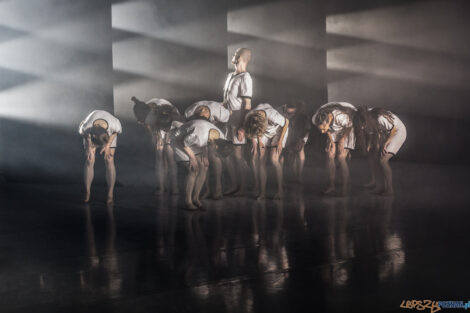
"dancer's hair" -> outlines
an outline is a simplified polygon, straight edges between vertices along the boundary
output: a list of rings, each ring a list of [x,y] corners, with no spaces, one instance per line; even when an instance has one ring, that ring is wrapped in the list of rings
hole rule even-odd
[[[251,50],[248,48],[239,48],[235,51],[234,60],[234,61],[236,61],[231,63],[237,64],[239,59],[243,56],[246,62],[250,62],[251,60]]]
[[[135,116],[138,122],[144,122],[151,109],[150,108],[148,105],[143,102],[137,101],[139,102],[136,101],[134,105],[133,110]]]
[[[156,117],[155,121],[155,125],[152,125],[157,129],[168,130],[172,127],[171,126],[172,121],[177,120],[178,120],[179,117],[174,107],[170,105],[164,104],[165,105],[157,106],[155,109],[155,113],[154,113]]]
[[[251,138],[255,138],[260,136],[264,134],[266,130],[267,126],[267,118],[265,114],[263,114],[263,111],[256,111],[247,115],[245,119],[245,128],[246,136],[251,139]]]
[[[210,117],[211,113],[209,108],[207,106],[204,105],[197,107],[194,112],[193,116],[197,118],[202,118],[209,119],[209,118],[205,118],[207,117],[203,115],[207,115]]]
[[[304,114],[306,110],[306,105],[304,101],[302,100],[296,99],[288,102],[286,106],[287,108],[291,108],[296,109],[296,115],[300,114]]]
[[[334,111],[334,110],[338,110],[341,111],[349,116],[351,120],[353,120],[355,115],[356,115],[356,111],[353,109],[349,107],[342,106],[342,105],[338,103],[339,104],[333,104],[326,107],[320,109],[317,114],[315,120],[315,125],[319,125],[328,121],[328,115]]]
[[[386,109],[380,108],[373,108],[369,110],[366,106],[359,106],[353,122],[355,131],[357,147],[365,154],[367,153],[367,148],[369,147],[371,152],[378,152],[386,139],[387,135],[383,131],[378,122],[378,118],[382,116],[392,123],[393,121],[392,113]]]
[[[109,136],[107,132],[104,128],[97,126],[92,126],[89,131],[91,138],[91,140],[96,146],[101,147],[108,143],[109,139]]]

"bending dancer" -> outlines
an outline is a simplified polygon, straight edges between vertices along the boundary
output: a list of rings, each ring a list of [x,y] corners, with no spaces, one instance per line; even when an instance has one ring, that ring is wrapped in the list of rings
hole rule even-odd
[[[305,111],[305,103],[301,101],[295,101],[288,104],[285,104],[277,108],[280,113],[289,120],[289,134],[286,145],[287,159],[292,166],[295,179],[297,182],[301,183],[305,159],[305,154],[304,147],[308,140],[311,127],[310,121]],[[281,166],[283,163],[284,159],[281,155]]]
[[[157,178],[157,188],[155,194],[162,194],[165,190],[165,182],[169,173],[172,194],[178,194],[177,173],[177,168],[174,159],[174,153],[170,143],[170,138],[169,133],[173,121],[180,121],[181,117],[177,108],[167,100],[155,98],[151,99],[144,103],[133,97],[132,99],[135,103],[134,112],[139,122],[145,126],[151,134],[155,148],[155,174]]]
[[[279,159],[286,142],[289,120],[282,115],[269,104],[260,104],[246,115],[245,128],[247,137],[251,139],[252,143],[252,163],[255,181],[255,187],[259,193],[256,199],[265,199],[266,195],[266,183],[267,179],[266,166],[266,149],[270,147],[270,158],[276,172],[277,184],[277,192],[273,199],[281,199],[283,196],[283,171]]]
[[[214,145],[214,149],[223,156],[228,146],[225,141],[223,132],[210,122],[202,119],[195,119],[185,123],[172,132],[172,145],[175,152],[175,159],[179,162],[185,162],[188,172],[185,183],[185,205],[188,210],[196,210],[203,207],[200,201],[200,193],[205,181],[208,167],[207,153],[206,149],[208,145]]]
[[[95,110],[88,115],[80,124],[79,129],[79,134],[83,137],[83,141],[86,155],[86,159],[84,167],[84,179],[85,191],[84,202],[89,202],[91,193],[91,186],[94,176],[94,168],[96,148],[100,148],[100,152],[104,157],[106,168],[106,179],[108,187],[107,196],[107,203],[112,205],[114,187],[116,179],[116,171],[114,162],[115,150],[117,146],[117,135],[122,132],[122,127],[120,121],[110,113],[100,110]]]
[[[366,187],[375,188],[375,193],[386,196],[390,196],[394,194],[392,178],[392,172],[389,161],[399,150],[406,139],[407,133],[405,125],[396,115],[389,111],[381,108],[373,108],[368,110],[364,107],[359,107],[360,118],[358,140],[363,143],[368,155],[369,166],[371,171],[371,178]]]
[[[230,178],[231,186],[225,194],[232,194],[243,195],[245,190],[245,178],[247,171],[247,166],[242,151],[242,146],[246,144],[245,133],[243,126],[245,116],[251,108],[252,88],[252,79],[250,75],[247,71],[247,67],[251,59],[251,51],[246,48],[238,48],[233,56],[232,63],[236,70],[228,75],[224,88],[224,105],[231,113],[230,119],[226,127],[226,138],[234,144],[233,151],[235,152],[229,157],[224,160]]]
[[[230,111],[224,107],[221,103],[213,101],[198,101],[185,110],[185,115],[186,119],[202,118],[207,120],[216,125],[220,128],[228,122],[230,117]],[[213,145],[208,145],[208,154],[209,164],[214,174],[215,182],[215,189],[213,193],[213,199],[222,199],[222,186],[221,182],[222,170],[222,161],[219,156]],[[206,179],[206,187],[207,193],[210,192],[210,188],[209,179]]]
[[[353,127],[353,120],[357,109],[351,104],[344,102],[330,102],[320,107],[312,118],[313,124],[319,129],[322,134],[327,134],[328,137],[325,151],[327,154],[327,166],[329,174],[329,186],[323,193],[330,194],[335,191],[335,182],[336,166],[335,159],[337,158],[340,165],[342,180],[342,186],[341,195],[345,196],[348,191],[350,178],[347,160],[349,154],[349,150],[354,150],[355,146],[355,139]]]

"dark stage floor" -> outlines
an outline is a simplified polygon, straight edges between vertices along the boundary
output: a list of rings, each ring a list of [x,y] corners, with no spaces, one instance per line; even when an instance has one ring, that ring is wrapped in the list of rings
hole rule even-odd
[[[117,187],[115,208],[105,207],[102,187],[96,188],[94,202],[86,206],[76,201],[81,187],[77,185],[8,185],[0,194],[0,312],[270,312],[412,312],[399,307],[403,300],[455,300],[468,301],[470,296],[469,245],[470,204],[468,177],[469,167],[402,164],[394,162],[396,197],[386,198],[368,195],[359,188],[360,181],[354,180],[353,196],[348,198],[321,197],[319,193],[321,185],[306,183],[303,189],[298,186],[289,190],[285,201],[261,201],[233,197],[218,201],[206,200],[207,212],[193,213],[179,209],[178,199],[173,197],[153,198],[150,188]],[[322,172],[307,169],[310,180],[319,176]]]

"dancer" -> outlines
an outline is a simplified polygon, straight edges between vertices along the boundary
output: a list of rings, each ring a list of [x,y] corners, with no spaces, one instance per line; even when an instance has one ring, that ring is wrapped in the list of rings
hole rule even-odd
[[[102,110],[95,110],[88,115],[80,124],[78,132],[83,138],[84,147],[86,155],[86,159],[84,167],[84,179],[85,191],[84,202],[89,202],[91,193],[91,186],[94,176],[94,168],[96,148],[100,148],[100,152],[104,157],[106,168],[106,179],[108,187],[107,194],[107,203],[112,205],[114,187],[116,179],[116,171],[114,162],[115,150],[117,146],[117,135],[122,133],[122,127],[120,121],[110,113]]]
[[[231,62],[236,70],[228,75],[224,88],[224,106],[231,111],[230,119],[226,127],[226,138],[234,144],[233,149],[234,153],[228,158],[224,160],[231,182],[231,186],[225,194],[232,194],[243,195],[245,190],[245,178],[247,171],[247,165],[242,152],[242,146],[246,144],[245,133],[243,126],[245,116],[251,108],[252,88],[252,79],[250,75],[247,71],[247,67],[251,59],[251,50],[244,48],[238,48],[234,54]]]
[[[155,148],[155,174],[157,178],[157,188],[155,194],[160,196],[165,190],[165,183],[169,173],[172,194],[178,194],[177,173],[177,168],[174,159],[174,153],[170,143],[170,138],[169,133],[173,121],[181,121],[181,116],[177,108],[167,100],[155,98],[151,99],[144,103],[133,96],[132,99],[135,103],[134,108],[134,112],[138,121],[146,127],[151,134]]]
[[[186,119],[203,118],[207,120],[221,128],[229,121],[230,115],[230,111],[224,107],[221,103],[213,101],[198,101],[185,110],[185,115]],[[222,199],[222,185],[221,181],[222,173],[222,161],[212,145],[208,145],[208,154],[209,164],[214,174],[215,184],[213,195],[213,199]],[[210,193],[210,180],[206,178],[206,194]]]
[[[270,147],[270,158],[276,172],[277,184],[277,192],[273,199],[281,199],[283,196],[283,170],[279,160],[282,150],[285,145],[288,133],[289,120],[282,115],[269,104],[259,104],[256,108],[249,112],[246,117],[245,126],[246,135],[252,141],[252,164],[256,188],[259,193],[257,197],[258,200],[265,199],[266,195],[266,183],[267,179],[266,166],[266,149]]]
[[[312,122],[319,130],[323,134],[327,134],[328,137],[325,151],[327,154],[327,166],[329,174],[329,187],[323,192],[326,194],[332,194],[335,190],[335,182],[336,166],[335,159],[337,158],[341,169],[342,185],[341,196],[347,195],[350,181],[349,168],[347,163],[347,159],[349,155],[349,150],[354,150],[355,146],[355,139],[353,127],[353,120],[355,116],[356,108],[352,104],[344,102],[330,102],[320,107],[312,118]]]
[[[285,155],[289,164],[291,164],[296,182],[302,183],[302,177],[305,160],[305,152],[304,147],[308,140],[311,127],[310,121],[305,111],[305,103],[302,101],[295,101],[285,104],[277,108],[280,113],[289,120],[289,135],[287,139]],[[281,166],[284,162],[284,156],[281,156]]]
[[[223,132],[217,127],[208,121],[201,119],[195,119],[185,123],[173,131],[171,136],[172,138],[171,143],[175,152],[175,160],[178,162],[185,162],[188,171],[185,183],[185,205],[188,210],[196,210],[203,207],[200,201],[200,193],[205,181],[208,167],[207,150],[207,145],[214,145],[214,149],[224,157],[229,147],[225,140]]]
[[[406,139],[407,133],[405,125],[396,115],[389,111],[381,108],[367,109],[361,106],[358,110],[361,118],[358,119],[362,122],[357,122],[360,131],[358,141],[363,143],[364,149],[367,152],[371,176],[370,182],[365,187],[375,188],[374,193],[386,196],[392,196],[394,193],[392,178],[392,170],[389,164],[389,160],[398,152]]]

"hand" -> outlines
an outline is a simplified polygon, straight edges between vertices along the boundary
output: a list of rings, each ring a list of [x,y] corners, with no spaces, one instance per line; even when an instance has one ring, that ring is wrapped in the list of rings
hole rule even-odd
[[[198,171],[198,163],[196,159],[197,158],[191,157],[189,161],[190,169],[190,170],[194,171]]]
[[[257,141],[256,139],[252,139],[252,143],[251,152],[254,156],[257,152]]]
[[[238,128],[237,131],[237,138],[239,141],[243,141],[245,137],[245,132],[243,128]]]
[[[279,156],[282,152],[282,148],[283,150],[282,143],[283,142],[279,142],[277,146],[276,147],[276,152]]]
[[[387,148],[389,144],[389,142],[386,142],[384,145],[384,146],[381,152],[381,155],[384,156],[388,153],[387,150]]]
[[[105,145],[104,145],[100,152],[100,154],[101,156],[104,152],[104,157],[107,161],[108,160],[110,159],[112,155],[110,146],[107,144]]]

